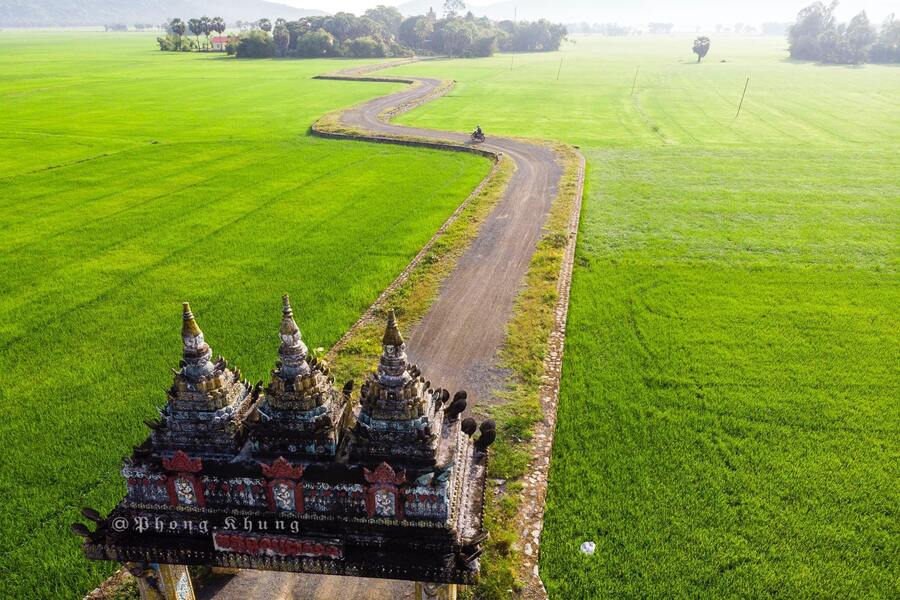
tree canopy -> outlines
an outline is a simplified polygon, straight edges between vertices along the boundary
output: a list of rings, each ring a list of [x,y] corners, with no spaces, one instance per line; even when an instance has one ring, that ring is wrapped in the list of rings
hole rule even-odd
[[[705,36],[700,36],[694,40],[692,51],[698,56],[697,62],[699,63],[707,54],[710,48],[711,43],[709,38]]]
[[[261,56],[304,57],[340,56],[367,57],[407,56],[413,53],[447,55],[459,57],[491,56],[495,51],[534,52],[558,50],[567,33],[566,26],[542,20],[532,22],[492,21],[487,18],[477,18],[470,11],[461,17],[458,13],[466,6],[461,2],[448,2],[445,7],[453,9],[443,18],[438,18],[434,11],[404,19],[396,8],[379,5],[358,17],[348,12],[340,12],[327,16],[310,16],[291,21],[276,19],[274,23],[269,19],[235,24],[241,32],[239,41],[229,45],[239,57]],[[179,18],[169,22],[169,35],[158,39],[162,50],[181,50],[200,49],[200,35],[206,35],[208,48],[211,31],[224,32],[226,23],[219,18],[191,18],[186,26]],[[182,38],[187,27],[197,40],[184,45]]]
[[[251,31],[241,36],[237,44],[236,56],[239,58],[266,58],[273,57],[276,51],[275,44],[268,32],[260,29]]]
[[[799,11],[796,22],[788,30],[789,51],[792,58],[830,63],[857,64],[868,62],[900,62],[900,27],[892,15],[883,23],[879,35],[863,10],[847,23],[838,23],[834,13],[838,5],[837,0],[833,0],[828,6],[819,0]]]

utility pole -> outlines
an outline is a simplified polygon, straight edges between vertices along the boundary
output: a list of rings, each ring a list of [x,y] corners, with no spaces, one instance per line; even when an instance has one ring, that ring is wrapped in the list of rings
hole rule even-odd
[[[750,80],[750,77],[748,76],[739,105],[737,112],[734,119],[736,120],[739,115],[741,111],[742,105],[748,88]]]
[[[636,69],[635,75],[633,81],[633,85],[631,91],[631,95],[633,96],[640,67],[640,64]]]
[[[514,26],[514,30],[513,35],[515,40],[515,33],[517,22],[517,7],[514,7],[514,20],[513,18]],[[513,70],[514,66],[514,60],[516,52],[514,45],[512,53],[510,70]]]

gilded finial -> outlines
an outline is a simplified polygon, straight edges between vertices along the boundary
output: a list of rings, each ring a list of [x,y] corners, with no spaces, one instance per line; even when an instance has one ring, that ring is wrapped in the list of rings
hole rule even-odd
[[[182,337],[184,338],[189,336],[194,338],[202,334],[202,332],[197,324],[188,302],[183,302],[183,314]]]
[[[388,313],[388,320],[382,344],[397,347],[403,346],[404,341],[399,331],[397,324],[394,310],[390,309]]]
[[[212,372],[213,366],[211,362],[212,351],[205,341],[204,334],[197,324],[188,302],[183,302],[183,321],[181,334],[184,346],[183,350],[184,366],[182,373],[191,378],[200,378]]]

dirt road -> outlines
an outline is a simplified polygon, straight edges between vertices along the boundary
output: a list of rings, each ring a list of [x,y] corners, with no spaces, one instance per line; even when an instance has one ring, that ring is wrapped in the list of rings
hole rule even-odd
[[[514,301],[522,283],[563,172],[549,148],[516,140],[492,137],[489,123],[481,123],[489,138],[480,148],[512,157],[517,168],[504,194],[443,286],[438,298],[406,341],[410,357],[436,385],[453,390],[464,389],[469,392],[470,403],[488,402],[492,392],[504,380],[497,367],[497,352],[503,342]],[[401,599],[413,596],[412,583],[366,579],[243,571],[231,579],[222,581],[201,593],[199,597],[223,600],[270,599]],[[410,105],[432,96],[443,82],[434,79],[414,78],[419,84],[346,111],[341,118],[343,124],[384,136],[399,135],[466,144],[469,135],[400,126],[381,121],[380,116],[396,107]]]

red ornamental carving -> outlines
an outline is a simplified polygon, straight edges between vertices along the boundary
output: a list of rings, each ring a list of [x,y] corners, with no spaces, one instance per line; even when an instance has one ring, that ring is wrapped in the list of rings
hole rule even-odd
[[[364,468],[364,477],[369,483],[378,484],[390,484],[401,485],[405,480],[405,471],[401,470],[398,474],[394,470],[388,463],[384,462],[373,471]]]
[[[376,517],[376,497],[379,491],[389,492],[394,498],[393,517],[399,519],[403,519],[403,506],[398,488],[405,480],[405,471],[396,472],[388,463],[383,462],[373,471],[364,468],[364,477],[369,484],[366,494],[366,506],[368,517]]]
[[[294,556],[324,558],[336,560],[343,560],[343,546],[337,541],[319,541],[291,538],[284,536],[261,536],[219,532],[215,532],[213,538],[215,547],[218,551],[239,553],[260,556],[279,556],[290,557]]]
[[[283,485],[290,489],[294,499],[294,509],[300,514],[304,513],[305,508],[303,487],[295,481],[301,479],[304,471],[304,465],[295,466],[282,457],[280,457],[270,465],[260,463],[263,474],[271,480],[266,483],[266,489],[269,506],[272,511],[279,510],[275,497],[276,486]]]
[[[170,471],[185,473],[194,473],[199,472],[202,468],[202,462],[201,458],[191,459],[184,451],[178,450],[171,459],[163,458],[162,463],[164,468]]]
[[[282,457],[280,457],[270,465],[260,463],[263,474],[267,477],[274,478],[301,479],[304,469],[304,465],[294,466]]]
[[[201,480],[197,476],[185,474],[180,476],[174,476],[167,478],[166,484],[170,505],[175,506],[183,505],[205,507],[205,492]],[[191,485],[195,501],[192,503],[183,503],[179,500],[176,488],[177,480],[185,478]]]

